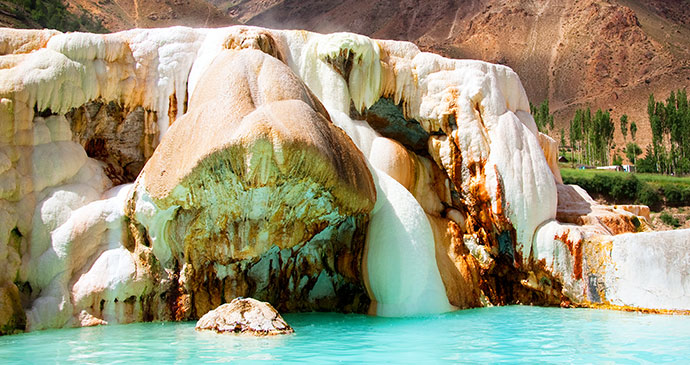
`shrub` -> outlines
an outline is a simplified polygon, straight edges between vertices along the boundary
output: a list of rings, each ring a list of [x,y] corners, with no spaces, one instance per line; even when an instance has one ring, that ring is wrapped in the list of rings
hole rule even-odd
[[[611,185],[610,193],[612,198],[616,201],[633,201],[637,198],[641,184],[639,180],[633,175],[629,175],[624,178],[619,178],[615,179]]]
[[[655,189],[651,187],[647,184],[644,184],[639,191],[637,201],[642,204],[646,205],[650,207],[650,209],[658,211],[661,204],[661,200],[659,196],[659,192]]]
[[[679,206],[686,205],[690,204],[690,187],[683,187],[676,185],[667,184],[662,187],[666,201],[666,205],[671,206]]]
[[[612,176],[604,174],[597,174],[591,178],[581,177],[573,177],[565,179],[564,182],[570,184],[575,184],[580,186],[591,194],[600,194],[612,199],[614,202],[633,202],[638,198],[640,187],[645,184],[639,181],[635,175],[628,175],[624,177],[618,176]]]
[[[676,228],[680,227],[680,225],[679,220],[672,215],[667,212],[664,212],[660,214],[659,218],[661,219],[663,223],[673,227]]]
[[[658,175],[651,176],[639,174],[629,174],[617,172],[607,172],[587,170],[575,170],[562,168],[563,183],[578,185],[592,195],[600,195],[613,204],[635,203],[648,205],[653,211],[659,211],[663,205],[678,207],[690,205],[690,178],[680,178]]]

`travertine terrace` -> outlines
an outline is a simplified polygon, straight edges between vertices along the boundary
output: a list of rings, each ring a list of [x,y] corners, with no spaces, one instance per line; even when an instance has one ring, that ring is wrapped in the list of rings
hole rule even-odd
[[[557,142],[537,132],[520,79],[510,68],[478,61],[445,59],[406,42],[376,40],[350,33],[323,34],[238,26],[215,29],[138,29],[106,35],[1,29],[0,34],[0,260],[0,332],[139,321],[193,319],[240,295],[270,301],[279,311],[326,310],[365,312],[385,316],[405,316],[495,304],[517,303],[607,306],[673,311],[690,310],[689,232],[649,232],[642,207],[600,207],[578,187],[562,185],[556,163]]]

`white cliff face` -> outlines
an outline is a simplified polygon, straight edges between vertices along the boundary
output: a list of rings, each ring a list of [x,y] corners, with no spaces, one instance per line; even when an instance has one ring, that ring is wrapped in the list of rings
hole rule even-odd
[[[324,105],[333,123],[343,129],[366,157],[377,187],[378,199],[370,217],[364,278],[380,315],[412,315],[453,310],[450,300],[459,280],[476,289],[469,303],[479,302],[479,267],[489,271],[497,258],[507,258],[511,265],[539,277],[536,267],[542,261],[547,275],[562,281],[562,293],[571,300],[598,302],[653,308],[688,309],[687,263],[680,244],[689,233],[616,235],[609,245],[589,244],[596,234],[611,234],[632,221],[632,214],[600,226],[584,228],[557,222],[558,176],[553,141],[538,134],[518,75],[507,67],[478,61],[452,60],[421,51],[411,43],[375,40],[348,33],[324,35],[301,31],[282,31],[240,26],[216,29],[138,29],[107,35],[0,29],[0,261],[6,269],[0,273],[0,326],[34,329],[154,319],[149,298],[161,284],[160,278],[142,275],[124,214],[124,201],[136,194],[136,219],[148,228],[147,239],[164,273],[173,269],[174,243],[161,244],[169,223],[175,219],[176,206],[160,208],[149,196],[126,185],[113,188],[108,166],[95,159],[106,141],[77,142],[73,108],[84,108],[81,130],[90,126],[89,102],[114,103],[127,110],[141,110],[144,135],[157,139],[146,147],[152,150],[171,124],[186,113],[188,99],[198,92],[199,81],[224,49],[257,48],[287,64]],[[376,132],[364,119],[368,109],[384,98],[400,109],[401,118],[415,120],[428,139],[426,151],[417,152]],[[659,273],[659,279],[640,278],[639,265]],[[241,91],[260,98],[258,90],[237,86]],[[546,291],[525,278],[524,286]]]
[[[575,302],[595,306],[608,306],[657,310],[687,310],[690,299],[690,258],[687,252],[687,247],[690,237],[690,231],[684,230],[657,232],[626,233],[611,236],[600,227],[588,225],[580,226],[551,221],[538,229],[533,249],[535,257],[562,283],[564,293]]]
[[[449,172],[458,169],[451,161],[449,144],[460,150],[464,175],[456,181],[463,185],[456,187],[468,191],[474,183],[485,185],[493,213],[508,220],[517,231],[517,249],[525,262],[529,261],[529,250],[535,229],[544,221],[555,217],[556,197],[554,178],[548,167],[536,135],[536,127],[529,113],[527,98],[516,74],[508,68],[477,61],[448,60],[432,54],[422,53],[409,43],[388,41],[379,43],[357,35],[339,33],[330,35],[287,34],[289,63],[323,102],[338,125],[345,129],[367,155],[375,139],[361,129],[361,123],[349,121],[350,103],[357,111],[370,107],[382,96],[390,96],[403,105],[407,117],[419,120],[427,133],[441,130],[451,137],[440,140],[429,152]],[[391,285],[391,276],[374,277],[381,272],[371,268],[382,261],[372,259],[370,254],[368,264],[370,285],[380,280]],[[421,275],[403,266],[396,277],[413,278]],[[450,308],[440,304],[446,300],[432,300],[433,296],[419,295],[420,301],[435,302],[437,308]],[[427,258],[432,255],[433,235],[418,239],[428,245]],[[415,222],[425,222],[426,217],[420,208]],[[440,278],[433,274],[430,286],[440,285]],[[391,205],[403,205],[404,199],[392,198]],[[421,274],[432,271],[419,265]],[[435,260],[418,259],[433,266]],[[418,253],[414,250],[406,250],[412,258]],[[387,65],[381,58],[382,53],[390,61]],[[387,157],[368,155],[381,161]],[[426,288],[420,287],[416,290],[421,294]],[[370,249],[376,242],[370,239]],[[393,310],[396,316],[403,313]],[[413,309],[406,314],[416,314]],[[360,77],[366,71],[367,78]]]
[[[124,106],[142,106],[147,110],[147,123],[143,128],[154,134],[152,127],[164,134],[171,118],[183,113],[188,71],[196,56],[198,32],[185,28],[171,32],[167,30],[134,31],[104,36],[92,34],[2,30],[3,50],[0,84],[2,137],[0,143],[4,164],[1,179],[3,203],[2,214],[16,218],[3,220],[2,233],[7,235],[0,244],[0,261],[7,264],[7,272],[1,280],[0,287],[12,287],[16,283],[23,283],[22,296],[31,305],[23,309],[27,316],[21,325],[29,330],[94,323],[92,316],[83,316],[83,309],[96,303],[101,320],[116,322],[141,320],[141,309],[128,308],[141,305],[127,299],[138,298],[145,290],[144,279],[137,277],[133,255],[123,247],[126,242],[123,206],[129,187],[118,187],[117,195],[106,192],[112,186],[102,163],[88,157],[83,146],[74,142],[70,122],[64,117],[65,113],[92,100],[115,101]],[[35,115],[34,110],[49,111],[46,118]],[[158,115],[157,127],[148,115]],[[14,301],[21,295],[10,291]]]
[[[603,273],[597,277],[604,289],[604,299],[615,305],[633,307],[678,310],[687,310],[690,299],[690,253],[687,249],[690,245],[690,233],[687,229],[678,231],[652,232],[618,235],[611,238],[610,260]]]

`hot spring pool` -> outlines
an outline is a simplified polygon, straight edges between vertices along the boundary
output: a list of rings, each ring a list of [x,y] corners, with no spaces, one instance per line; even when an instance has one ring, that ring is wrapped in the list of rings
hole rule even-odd
[[[0,363],[38,362],[123,363],[139,362],[160,363],[236,362],[242,360],[331,362],[483,362],[622,362],[641,361],[664,362],[687,362],[690,358],[690,317],[642,314],[600,310],[547,308],[520,306],[509,306],[468,310],[433,316],[401,319],[327,313],[287,314],[284,318],[296,329],[296,334],[283,337],[263,338],[234,337],[195,332],[193,323],[151,323],[55,330],[0,337]]]

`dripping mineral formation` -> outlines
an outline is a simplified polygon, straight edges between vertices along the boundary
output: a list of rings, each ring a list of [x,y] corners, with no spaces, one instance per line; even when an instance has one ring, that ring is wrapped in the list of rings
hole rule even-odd
[[[590,305],[677,311],[690,310],[690,231],[650,232],[643,206],[609,207],[596,204],[580,187],[562,185],[556,161],[557,142],[537,132],[521,82],[510,68],[477,61],[454,60],[423,52],[411,43],[371,39],[351,33],[322,34],[236,26],[217,29],[138,29],[107,35],[0,29],[0,264],[0,332],[158,320],[193,320],[240,295],[271,302],[280,311],[328,310],[398,316],[443,312],[461,308],[512,303]]]

